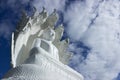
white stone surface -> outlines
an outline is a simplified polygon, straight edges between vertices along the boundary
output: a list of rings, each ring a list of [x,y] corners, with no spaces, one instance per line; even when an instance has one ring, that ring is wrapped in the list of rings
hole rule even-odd
[[[62,27],[58,27],[58,28],[54,30],[54,23],[56,22],[57,18],[56,14],[54,11],[48,18],[45,11],[41,12],[38,16],[34,15],[35,16],[30,17],[26,25],[22,30],[18,30],[18,35],[16,39],[14,37],[15,34],[12,35],[12,60],[13,68],[5,75],[3,80],[83,80],[83,76],[72,69],[65,64],[68,62],[68,61],[71,54],[66,54],[68,53],[66,50],[69,43],[67,39],[63,41],[60,41],[63,31],[63,29]]]

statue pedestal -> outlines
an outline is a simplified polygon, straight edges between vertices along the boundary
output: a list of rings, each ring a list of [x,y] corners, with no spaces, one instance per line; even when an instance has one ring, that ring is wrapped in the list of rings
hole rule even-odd
[[[39,59],[39,64],[38,61],[36,65],[36,63],[26,64],[24,64],[20,65],[15,68],[11,69],[5,76],[5,78],[8,78],[12,80],[20,79],[25,80],[23,79],[28,80],[34,80],[32,79],[37,80],[83,80],[83,79],[82,75],[81,75],[66,65],[65,65],[49,56],[40,54],[41,57]]]

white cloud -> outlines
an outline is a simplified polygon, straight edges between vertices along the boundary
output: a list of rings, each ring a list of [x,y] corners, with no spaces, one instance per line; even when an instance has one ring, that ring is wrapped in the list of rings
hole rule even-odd
[[[83,74],[85,78],[85,80],[112,80],[116,78],[120,71],[120,49],[120,21],[119,17],[120,13],[120,2],[117,0],[102,1],[92,0],[94,2],[90,3],[87,3],[91,0],[86,0],[86,2],[78,2],[72,5],[71,5],[70,9],[65,12],[65,21],[68,22],[68,33],[70,37],[74,40],[81,41],[87,46],[91,48],[91,50],[86,58],[87,59],[80,63],[76,63],[79,65],[75,66],[75,69]],[[75,60],[80,56],[76,55],[77,58],[73,58],[73,63],[77,61]],[[94,19],[93,24],[90,24],[92,19]],[[73,45],[72,45],[73,49],[72,47],[73,50],[75,46]],[[81,53],[80,51],[79,54]],[[97,14],[97,18],[96,16]]]
[[[80,38],[84,33],[88,29],[92,19],[94,19],[96,16],[97,15],[95,11],[95,13],[92,13],[96,10],[91,8],[93,7],[93,6],[91,7],[91,4],[93,4],[93,1],[89,2],[91,1],[88,2],[84,1],[77,1],[71,5],[68,10],[64,12],[64,16],[65,22],[68,22],[68,33],[72,39],[77,40],[81,39]],[[97,3],[98,2],[94,3],[97,4]],[[97,5],[93,5],[95,6]]]

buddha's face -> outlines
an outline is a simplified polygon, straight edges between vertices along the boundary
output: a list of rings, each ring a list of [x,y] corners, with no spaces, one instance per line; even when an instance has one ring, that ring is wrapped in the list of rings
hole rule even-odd
[[[48,28],[44,30],[46,31],[43,32],[43,38],[49,41],[53,41],[55,38],[55,34],[54,30],[50,29],[52,28]]]

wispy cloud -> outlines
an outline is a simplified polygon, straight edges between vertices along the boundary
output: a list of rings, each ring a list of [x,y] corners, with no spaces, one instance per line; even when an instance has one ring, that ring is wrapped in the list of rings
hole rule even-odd
[[[67,10],[67,12],[65,12],[65,21],[68,22],[68,33],[71,38],[71,39],[76,40],[82,42],[91,49],[88,53],[87,57],[84,61],[80,62],[77,61],[78,62],[77,65],[73,66],[75,69],[83,74],[85,78],[85,80],[111,80],[115,79],[118,75],[120,71],[120,62],[119,64],[120,59],[119,58],[120,56],[119,51],[120,53],[119,47],[120,49],[120,37],[119,39],[120,27],[119,19],[120,11],[119,13],[120,7],[120,3],[118,0],[112,1],[113,0],[106,1],[98,0],[100,1],[94,0],[92,0],[94,2],[87,3],[91,0],[87,0],[85,2],[81,2],[77,3],[71,5],[70,9]],[[79,60],[79,58],[78,54],[81,54],[81,49],[77,55],[73,55],[77,58],[73,58],[72,60],[73,64],[75,61],[76,63],[76,59]],[[75,46],[76,45],[72,45],[73,49]],[[71,66],[73,65],[72,63]],[[74,44],[73,42],[72,44]],[[76,48],[75,49],[76,51]]]
[[[99,1],[95,0],[97,1],[93,0],[89,1],[90,0],[84,0],[80,1],[77,1],[70,5],[68,9],[66,9],[68,10],[64,12],[64,21],[67,23],[68,27],[67,26],[68,31],[67,32],[69,36],[70,34],[71,39],[76,40],[80,40],[80,39],[87,30],[91,25],[96,18],[98,14],[97,13],[97,6],[99,6]]]

